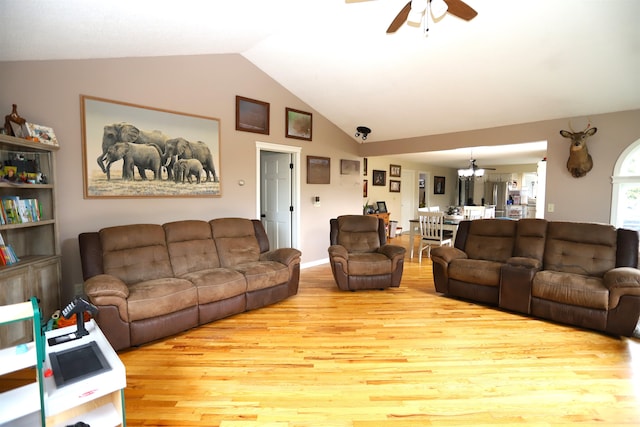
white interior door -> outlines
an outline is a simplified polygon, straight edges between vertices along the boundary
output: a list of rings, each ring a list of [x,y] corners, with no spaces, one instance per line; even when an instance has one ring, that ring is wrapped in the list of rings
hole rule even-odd
[[[401,190],[402,198],[401,220],[400,224],[405,232],[409,230],[409,220],[410,220],[415,218],[418,205],[419,196],[418,189],[418,180],[416,177],[416,171],[410,170],[404,170],[402,173],[402,186]]]
[[[293,164],[292,153],[261,151],[260,156],[261,165],[260,170],[261,178],[260,193],[261,219],[269,240],[271,249],[286,247],[292,247],[293,223],[292,217],[293,213],[293,187],[292,182]]]

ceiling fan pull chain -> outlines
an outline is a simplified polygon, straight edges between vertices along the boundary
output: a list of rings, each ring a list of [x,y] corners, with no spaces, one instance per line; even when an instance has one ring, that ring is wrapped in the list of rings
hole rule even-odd
[[[428,1],[427,4],[423,18],[423,25],[424,33],[425,37],[428,37],[429,33],[429,24],[428,24],[430,12],[430,7],[431,1]]]

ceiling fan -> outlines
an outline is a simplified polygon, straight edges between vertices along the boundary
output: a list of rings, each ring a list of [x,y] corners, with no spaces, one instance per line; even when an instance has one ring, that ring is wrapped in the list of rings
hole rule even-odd
[[[469,167],[466,169],[458,169],[458,176],[461,178],[479,177],[483,176],[486,170],[497,170],[494,168],[479,168],[476,163],[476,159],[471,158],[469,162]]]
[[[390,24],[386,32],[391,33],[396,32],[404,23],[408,21],[415,24],[419,24],[423,19],[427,20],[429,11],[430,10],[433,17],[437,19],[442,17],[447,12],[464,20],[468,21],[474,18],[478,13],[462,0],[411,0],[404,6]]]

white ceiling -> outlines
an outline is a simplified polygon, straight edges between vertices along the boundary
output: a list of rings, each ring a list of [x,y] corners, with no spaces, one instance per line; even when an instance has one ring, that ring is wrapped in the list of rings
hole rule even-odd
[[[368,142],[384,141],[566,117],[573,117],[640,108],[640,0],[465,0],[479,15],[469,23],[449,14],[431,25],[428,38],[418,28],[405,25],[395,34],[385,34],[387,26],[408,0],[179,0],[1,0],[0,5],[0,61],[126,57],[228,53],[239,53],[351,136],[359,124],[373,129]]]

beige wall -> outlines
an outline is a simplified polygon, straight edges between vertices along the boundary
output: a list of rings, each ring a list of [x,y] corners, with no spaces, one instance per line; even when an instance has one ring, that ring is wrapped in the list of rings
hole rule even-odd
[[[388,163],[401,164],[404,170],[429,171],[429,166],[393,161],[391,154],[421,150],[426,151],[468,146],[549,140],[547,202],[555,203],[555,213],[546,215],[552,219],[569,219],[608,222],[611,193],[610,175],[616,158],[625,147],[640,137],[640,110],[614,114],[591,116],[592,123],[600,129],[589,144],[595,161],[594,170],[585,178],[575,179],[569,176],[564,166],[568,153],[568,144],[557,132],[567,124],[566,119],[408,140],[396,141],[387,148],[375,143],[358,144],[351,134],[346,134],[239,55],[218,55],[158,58],[0,63],[0,112],[10,113],[11,103],[18,103],[20,114],[32,122],[53,127],[61,145],[57,158],[58,210],[60,240],[63,259],[63,301],[73,294],[73,286],[82,281],[77,242],[77,234],[107,226],[142,222],[157,223],[189,218],[204,219],[228,216],[256,218],[256,141],[302,147],[300,223],[301,227],[300,246],[304,263],[320,262],[327,257],[329,219],[343,213],[360,213],[362,208],[362,176],[340,175],[339,166],[341,158],[357,160],[369,156],[369,171],[378,165],[388,171]],[[221,156],[222,198],[83,199],[81,118],[79,98],[82,94],[186,113],[219,118],[221,122]],[[269,136],[235,131],[235,95],[240,95],[269,102],[271,106],[271,131]],[[313,112],[313,141],[309,142],[284,138],[285,106]],[[331,185],[306,185],[306,154],[331,157]],[[444,206],[455,201],[455,171],[434,169],[433,176],[448,173],[446,193],[435,203]],[[399,194],[388,193],[388,182],[381,194],[370,193],[370,201],[385,196],[393,212],[400,212]],[[321,196],[321,207],[313,207],[312,196]],[[242,187],[236,184],[241,178],[248,184]]]
[[[611,187],[611,178],[615,163],[624,149],[640,137],[640,109],[615,113],[589,115],[592,125],[598,128],[597,133],[589,139],[588,146],[594,162],[593,170],[581,178],[573,178],[566,169],[566,163],[569,153],[569,141],[558,134],[561,129],[567,129],[569,118],[463,132],[361,145],[360,153],[364,156],[381,156],[422,151],[432,151],[455,148],[488,145],[498,145],[542,141],[548,141],[547,156],[546,204],[555,204],[554,213],[546,212],[545,218],[555,220],[589,221],[608,223],[610,219]],[[579,123],[584,117],[574,118],[574,123]]]
[[[361,213],[361,182],[359,177],[340,176],[339,158],[358,160],[356,140],[343,132],[239,55],[219,55],[161,58],[0,63],[0,108],[8,114],[12,103],[17,103],[20,114],[32,122],[53,127],[61,145],[57,158],[57,207],[63,268],[63,301],[72,295],[74,285],[82,281],[77,240],[78,234],[108,226],[133,223],[160,223],[182,219],[207,219],[229,216],[256,218],[256,141],[302,147],[300,216],[301,224],[300,248],[306,263],[326,258],[329,239],[328,224],[330,218],[342,213]],[[187,113],[219,118],[221,122],[221,156],[222,198],[206,198],[83,199],[83,191],[80,98],[81,94]],[[241,95],[271,103],[270,136],[235,131],[235,95]],[[313,113],[313,140],[309,142],[285,138],[285,106]],[[331,185],[306,185],[306,154],[331,157]],[[321,196],[321,207],[314,208],[310,199],[316,195]],[[242,187],[237,184],[241,179],[247,183]]]

